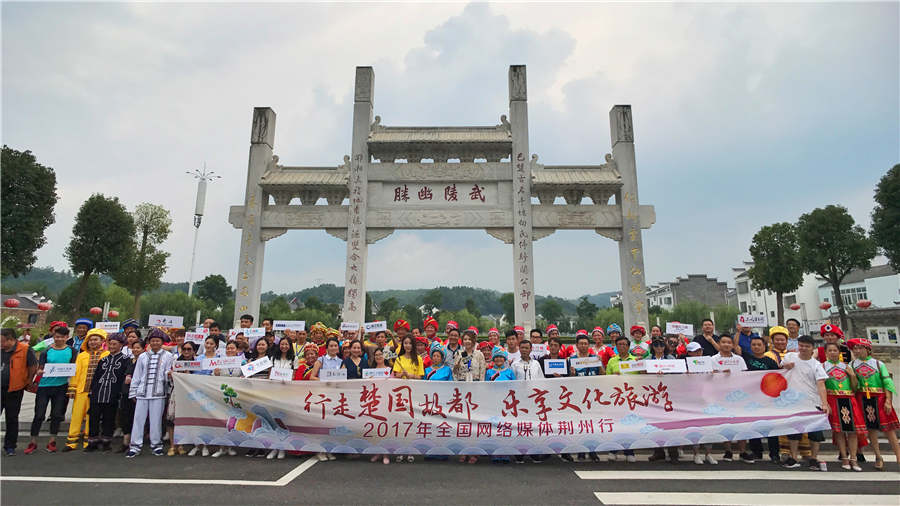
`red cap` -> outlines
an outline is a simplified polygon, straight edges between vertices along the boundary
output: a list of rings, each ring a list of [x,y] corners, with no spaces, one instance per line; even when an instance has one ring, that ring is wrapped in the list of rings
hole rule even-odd
[[[597,327],[594,327],[591,333],[592,334],[595,332],[600,332],[601,336],[604,336],[605,334],[603,328],[599,326],[595,326]]]
[[[488,341],[486,341],[479,343],[477,346],[478,349],[481,350],[485,348],[489,348],[493,347],[493,344]]]
[[[446,324],[445,328],[450,327],[448,328],[459,330],[459,326],[457,322],[453,320],[449,320]]]
[[[630,330],[629,334],[633,334],[637,331],[641,332],[642,335],[646,335],[646,331],[644,327],[639,325],[633,325],[630,329]]]
[[[49,328],[51,330],[56,327],[63,327],[68,328],[67,323],[62,321],[54,321],[50,323]]]
[[[829,324],[823,324],[820,329],[820,335],[824,336],[827,333],[832,333],[838,335],[839,338],[842,339],[845,337],[842,331],[837,325]]]
[[[491,327],[493,328],[490,328],[488,333],[489,335],[495,333],[499,335],[499,331],[497,328]]]
[[[525,330],[523,326],[514,326],[514,331],[519,332],[525,333]]]
[[[435,320],[432,316],[428,316],[424,319],[423,324],[423,329],[428,327],[430,325],[434,326],[435,330],[439,329],[439,325],[436,319]]]
[[[557,330],[555,331],[559,332],[557,325],[550,323],[546,328],[546,334],[550,335],[548,334],[552,331],[550,330]]]
[[[402,319],[398,319],[394,324],[393,327],[394,331],[396,331],[400,328],[404,328],[409,331],[411,328],[410,323]]]
[[[474,333],[477,338],[478,334],[478,330],[475,326],[471,326],[466,329],[467,332],[471,332],[470,331]]]
[[[868,348],[871,352],[872,344],[870,340],[863,338],[855,338],[851,339],[847,342],[848,347],[852,349],[858,346],[862,346]]]
[[[416,342],[428,345],[428,339],[423,336],[417,336],[416,338]]]
[[[583,329],[579,329],[576,333],[576,337],[580,336],[584,335],[583,336],[587,337],[588,335],[588,334],[587,330]]]

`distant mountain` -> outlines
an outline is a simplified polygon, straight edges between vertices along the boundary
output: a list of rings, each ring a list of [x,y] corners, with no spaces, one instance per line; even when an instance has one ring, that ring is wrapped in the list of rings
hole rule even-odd
[[[36,292],[55,298],[65,288],[78,278],[69,271],[55,271],[52,267],[45,268],[35,268],[27,274],[18,278],[8,277],[1,280],[3,293]],[[482,314],[503,314],[503,308],[500,303],[501,291],[463,286],[441,286],[436,288],[441,293],[441,308],[450,311],[457,311],[465,308],[467,300],[471,299]],[[280,296],[289,301],[294,298],[302,302],[314,296],[321,302],[327,304],[343,304],[344,288],[333,284],[322,284],[317,286],[285,294],[277,294],[269,290],[261,295],[262,302],[268,302]],[[422,288],[417,289],[369,291],[369,295],[377,305],[390,297],[395,298],[401,307],[407,304],[421,305],[424,296],[433,289]],[[565,314],[574,314],[579,299],[568,299],[552,296],[537,295],[536,304],[541,304],[548,299],[552,299],[559,303]],[[610,297],[618,292],[605,292],[586,296],[589,301],[601,308],[610,306]],[[188,282],[175,283],[163,282],[155,292],[187,292]],[[113,280],[107,276],[100,276],[102,286],[108,286]]]

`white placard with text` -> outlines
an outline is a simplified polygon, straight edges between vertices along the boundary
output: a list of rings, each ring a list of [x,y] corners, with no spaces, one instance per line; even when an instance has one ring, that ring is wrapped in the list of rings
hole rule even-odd
[[[364,369],[362,372],[362,379],[385,379],[391,377],[391,368],[371,368],[369,369]]]
[[[244,358],[240,356],[233,356],[231,357],[226,357],[204,358],[202,361],[202,366],[204,370],[212,370],[222,368],[232,368],[241,367]]]
[[[600,367],[602,364],[600,358],[596,356],[590,356],[581,358],[577,357],[569,357],[569,363],[572,368],[577,369],[588,367]]]
[[[171,327],[178,328],[183,327],[183,316],[163,315],[155,315],[151,314],[149,317],[149,321],[148,325],[152,327],[154,326],[159,327]]]
[[[682,334],[686,336],[693,336],[693,324],[684,324],[680,323],[666,322],[666,334]]]
[[[739,356],[734,355],[730,357],[721,357],[713,359],[713,369],[719,371],[726,371],[737,372],[746,370],[746,362]]]
[[[268,356],[255,360],[246,364],[241,367],[242,372],[245,377],[249,377],[257,373],[265,370],[271,368],[273,364]]]
[[[641,360],[635,361],[623,361],[619,363],[620,372],[636,372],[645,370],[645,361]]]
[[[70,377],[76,375],[77,365],[74,363],[45,363],[44,370],[42,377]]]
[[[278,331],[290,330],[297,331],[301,331],[305,330],[305,321],[293,320],[275,320],[273,323],[273,330]]]
[[[176,372],[183,371],[193,371],[204,370],[203,364],[203,360],[188,361],[184,360],[173,361],[172,370]]]
[[[377,321],[373,322],[365,322],[365,331],[366,333],[382,331],[386,331],[387,329],[386,321]]]
[[[100,321],[95,323],[95,328],[104,330],[108,333],[114,333],[119,331],[120,326],[120,322],[116,321],[111,322],[109,321]]]
[[[713,362],[710,356],[698,356],[694,357],[685,357],[688,372],[693,373],[707,373],[713,371]]]
[[[185,342],[191,342],[199,346],[203,346],[207,335],[197,332],[185,332]]]
[[[286,368],[271,368],[269,379],[279,381],[293,381],[293,370]]]
[[[663,359],[661,360],[649,360],[645,361],[646,373],[687,373],[687,366],[685,361],[680,359]]]
[[[750,327],[755,328],[763,328],[768,326],[767,316],[765,315],[740,314],[737,318],[737,322],[742,326]]]
[[[357,322],[342,322],[340,325],[340,331],[358,331],[361,325]]]
[[[319,379],[322,381],[332,381],[347,380],[347,369],[341,368],[343,369],[330,369],[326,370],[322,369],[319,370]]]
[[[559,374],[563,376],[568,375],[567,364],[567,359],[544,359],[544,370],[545,374]]]

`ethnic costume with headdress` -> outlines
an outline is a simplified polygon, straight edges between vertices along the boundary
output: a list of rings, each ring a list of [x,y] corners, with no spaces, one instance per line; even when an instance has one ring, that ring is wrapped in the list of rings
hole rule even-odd
[[[87,318],[80,318],[75,321],[72,334],[67,341],[67,345],[76,350],[80,350],[84,341],[88,338],[88,334],[85,334],[84,338],[79,338],[76,333],[79,325],[86,325],[88,332],[94,327],[94,322]]]
[[[855,432],[864,437],[867,432],[865,420],[851,383],[847,370],[850,366],[843,362],[833,362],[826,360],[823,365],[828,378],[825,382],[828,403],[830,407],[829,420],[833,433],[850,432]]]
[[[507,352],[498,346],[493,348],[491,358],[492,362],[496,357],[502,357],[505,359],[502,367],[500,368],[495,367],[486,371],[485,381],[503,381],[516,380],[515,374],[507,362],[508,356]]]
[[[895,395],[897,391],[889,372],[884,363],[870,356],[866,360],[854,359],[851,364],[858,378],[857,398],[864,415],[866,427],[870,430],[877,430],[885,432],[900,429],[900,422],[893,407],[885,404],[887,391]],[[852,339],[847,343],[851,349],[857,346],[866,347],[871,353],[872,345],[868,339]]]
[[[121,352],[114,354],[108,354],[100,359],[94,372],[90,390],[89,445],[96,447],[99,443],[109,448],[116,423],[116,416],[130,363],[130,359]],[[114,340],[125,346],[125,336],[120,333],[115,333],[108,336],[107,342]]]
[[[102,343],[107,337],[106,331],[99,329],[90,329],[80,344],[80,352],[76,359],[76,373],[69,381],[68,393],[74,396],[74,400],[65,451],[76,449],[78,441],[87,431],[89,427],[89,414],[91,387],[95,371],[100,359],[106,356],[109,352],[103,349]],[[97,335],[101,340],[101,345],[95,351],[88,351],[87,344],[91,337]],[[88,442],[86,437],[82,445],[87,448]]]
[[[308,363],[304,360],[298,363],[298,367],[294,370],[293,381],[307,381],[311,379],[313,368],[316,362]],[[318,354],[319,348],[315,343],[307,342],[301,350],[301,360],[306,354],[307,350],[314,350]]]
[[[434,354],[435,351],[440,351],[442,355],[442,362],[440,367],[427,367],[425,370],[425,378],[423,379],[434,381],[453,381],[452,369],[448,363],[449,356],[446,349],[438,341],[433,341],[430,346],[429,353],[429,357]]]
[[[129,391],[129,398],[136,399],[135,411],[129,455],[140,453],[143,442],[145,425],[149,415],[149,431],[151,447],[155,454],[162,452],[162,426],[168,388],[168,374],[176,357],[164,349],[154,352],[150,349],[141,354],[136,362]],[[147,341],[157,338],[165,340],[165,335],[160,329],[153,329],[148,336]]]

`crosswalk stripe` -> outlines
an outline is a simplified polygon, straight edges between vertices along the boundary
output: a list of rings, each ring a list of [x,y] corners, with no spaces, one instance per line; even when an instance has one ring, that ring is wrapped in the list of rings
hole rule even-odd
[[[896,481],[900,482],[900,476],[895,473],[888,474],[876,472],[855,473],[845,472],[822,473],[818,472],[757,471],[705,470],[698,475],[697,470],[673,471],[645,471],[575,471],[576,475],[582,480],[647,480],[650,473],[653,480],[683,480],[690,481],[698,479],[705,480],[736,480],[740,481],[755,480],[823,481],[874,481],[881,482]]]
[[[839,461],[838,454],[820,454],[818,459],[826,462],[830,465]],[[882,454],[884,462],[897,462],[897,458],[890,450],[886,451],[882,450]],[[636,455],[637,462],[648,462],[650,454]],[[692,462],[692,454],[688,452],[683,455],[680,459],[681,462]],[[874,455],[871,451],[867,449],[865,455],[868,463],[874,462]],[[712,452],[713,457],[719,460],[720,464],[724,463],[729,464],[721,459],[721,453]],[[757,460],[756,463],[769,463],[768,457],[765,457],[761,460]],[[600,455],[601,463],[606,462],[606,455]],[[621,463],[625,460],[623,457],[619,455],[618,462]],[[805,464],[805,458],[801,460],[801,464]],[[735,462],[739,462],[739,459],[736,455]]]
[[[696,505],[700,506],[713,505],[740,506],[753,506],[761,504],[798,505],[812,505],[823,506],[834,505],[863,504],[871,506],[878,506],[885,505],[896,506],[899,498],[895,495],[852,495],[822,494],[783,494],[761,493],[754,494],[728,493],[683,493],[661,492],[596,492],[596,497],[605,505],[672,505],[676,506],[687,505]]]

